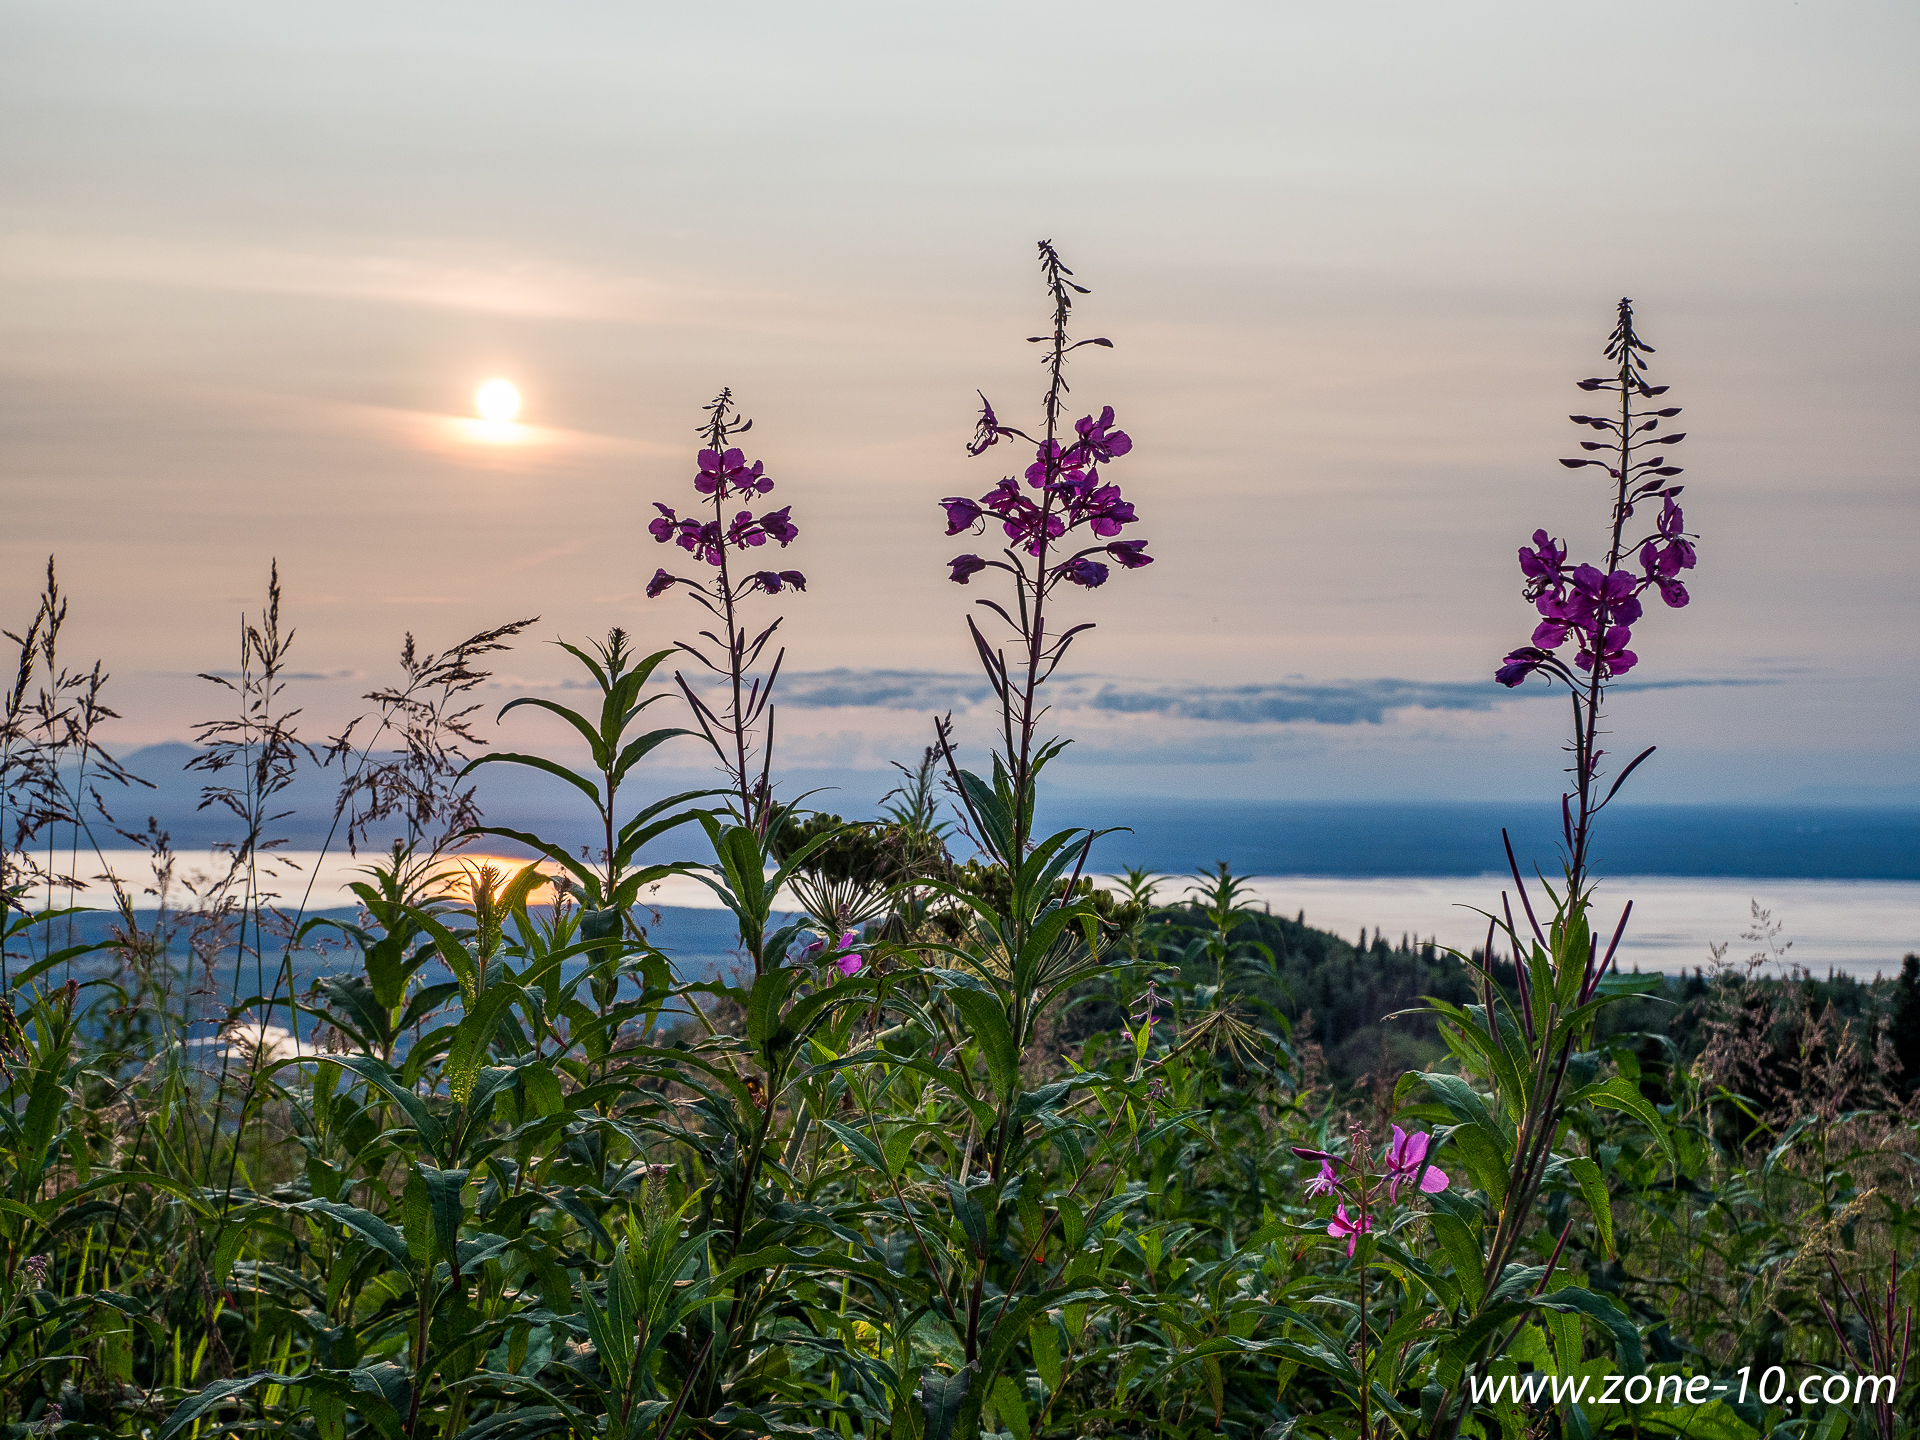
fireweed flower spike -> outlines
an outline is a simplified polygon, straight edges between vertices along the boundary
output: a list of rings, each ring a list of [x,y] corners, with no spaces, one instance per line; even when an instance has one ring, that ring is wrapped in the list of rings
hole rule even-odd
[[[725,627],[722,635],[706,631],[706,638],[724,646],[724,653],[713,655],[683,641],[679,646],[725,684],[727,697],[716,705],[699,696],[683,675],[675,676],[703,733],[720,758],[738,801],[741,823],[765,834],[770,805],[769,756],[755,729],[763,718],[771,723],[770,692],[783,652],[777,653],[765,680],[747,678],[781,621],[776,619],[749,639],[739,608],[749,595],[805,591],[806,575],[796,570],[734,568],[734,557],[775,543],[783,549],[799,536],[788,507],[758,514],[740,503],[767,495],[775,486],[761,461],[748,462],[742,449],[727,442],[750,429],[752,421],[738,418],[728,389],[706,408],[710,417],[700,430],[707,442],[699,451],[693,483],[699,516],[680,516],[673,507],[659,503],[647,529],[658,544],[675,544],[717,573],[689,576],[658,569],[644,589],[649,600],[680,586]]]
[[[1664,450],[1686,439],[1684,432],[1655,436],[1648,433],[1680,413],[1679,407],[1633,408],[1668,389],[1646,383],[1644,355],[1652,352],[1634,331],[1631,304],[1623,300],[1607,354],[1621,363],[1619,375],[1578,382],[1584,391],[1611,390],[1621,396],[1618,416],[1572,415],[1573,423],[1603,433],[1607,439],[1581,442],[1582,450],[1606,453],[1606,458],[1576,457],[1561,460],[1567,468],[1599,467],[1613,480],[1614,498],[1611,541],[1604,569],[1584,563],[1568,569],[1566,544],[1540,529],[1518,554],[1525,595],[1541,617],[1527,646],[1506,655],[1494,678],[1512,688],[1538,672],[1588,692],[1589,701],[1597,707],[1601,685],[1637,664],[1630,629],[1643,615],[1642,593],[1653,588],[1670,608],[1683,607],[1691,598],[1679,572],[1694,568],[1698,558],[1677,499],[1683,487],[1668,483],[1682,468],[1667,464],[1665,454],[1642,455],[1649,446]],[[1639,540],[1628,539],[1627,526],[1639,505],[1657,497],[1662,503],[1654,534]],[[1555,653],[1571,639],[1577,645],[1572,670]],[[1636,551],[1640,569],[1637,574],[1620,563]]]

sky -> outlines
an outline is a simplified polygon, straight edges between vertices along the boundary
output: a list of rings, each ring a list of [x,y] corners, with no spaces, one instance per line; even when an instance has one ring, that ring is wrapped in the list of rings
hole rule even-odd
[[[1619,298],[1630,295],[1682,418],[1688,523],[1701,534],[1690,608],[1649,614],[1612,714],[1619,748],[1662,747],[1634,782],[1641,800],[1920,799],[1920,507],[1908,430],[1919,372],[1917,9],[1900,3],[1428,4],[454,4],[10,3],[0,31],[0,624],[25,625],[49,551],[71,600],[67,660],[105,662],[122,747],[187,738],[222,702],[198,672],[233,668],[237,630],[278,560],[304,724],[322,734],[392,678],[404,633],[431,650],[504,620],[540,616],[484,698],[561,693],[571,662],[550,642],[626,627],[653,649],[697,628],[685,599],[641,594],[663,554],[644,530],[654,501],[686,505],[702,404],[730,385],[802,534],[780,560],[810,577],[786,613],[782,767],[871,773],[927,743],[932,708],[953,704],[967,736],[987,733],[963,617],[937,500],[990,488],[1006,451],[966,457],[978,389],[1016,424],[1037,412],[1044,305],[1033,245],[1050,237],[1089,288],[1076,322],[1115,348],[1080,352],[1070,373],[1080,411],[1112,403],[1136,447],[1116,469],[1158,562],[1068,604],[1084,635],[1054,714],[1076,741],[1060,783],[1089,792],[1341,800],[1535,797],[1556,792],[1565,702],[1490,686],[1493,666],[1532,629],[1513,553],[1537,525],[1592,553],[1606,517],[1596,474],[1560,468]],[[497,375],[519,385],[525,408],[505,441],[472,420],[474,388]],[[521,747],[553,738],[513,717],[497,733]]]

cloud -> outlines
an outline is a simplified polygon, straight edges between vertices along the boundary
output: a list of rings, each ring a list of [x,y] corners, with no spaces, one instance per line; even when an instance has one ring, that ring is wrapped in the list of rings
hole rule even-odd
[[[1333,725],[1382,724],[1391,712],[1408,709],[1489,712],[1498,706],[1557,693],[1542,686],[1513,691],[1489,682],[1424,682],[1385,678],[1323,682],[1287,681],[1235,686],[1157,684],[1085,676],[1056,678],[1048,690],[1054,709],[1088,710],[1248,725],[1302,723]],[[790,675],[780,691],[783,706],[807,708],[872,708],[924,711],[968,708],[988,701],[991,691],[983,678],[925,671],[838,669]],[[1769,679],[1688,679],[1621,683],[1613,688],[1622,691],[1773,684]]]

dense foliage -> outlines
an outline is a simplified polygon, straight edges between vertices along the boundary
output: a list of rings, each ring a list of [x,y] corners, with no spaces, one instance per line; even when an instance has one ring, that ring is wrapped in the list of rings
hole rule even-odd
[[[1048,245],[1045,424],[1019,431],[986,406],[970,453],[1029,443],[1034,461],[980,497],[942,500],[950,533],[997,522],[1009,545],[949,562],[955,582],[1002,584],[968,632],[1000,704],[1001,733],[978,774],[946,721],[877,819],[850,824],[780,799],[771,750],[778,620],[748,623],[749,607],[806,587],[799,571],[751,570],[751,551],[798,535],[790,510],[727,513],[774,482],[736,443],[749,427],[723,391],[702,428],[695,519],[663,506],[653,534],[707,568],[650,585],[704,607],[700,641],[642,655],[624,631],[569,650],[594,705],[515,700],[526,749],[473,757],[466,697],[516,624],[422,659],[408,640],[402,686],[378,693],[371,737],[307,749],[282,706],[278,585],[242,650],[237,713],[203,733],[209,799],[236,817],[229,873],[182,894],[162,835],[150,830],[157,912],[117,886],[114,937],[89,945],[33,889],[79,888],[27,844],[104,827],[101,674],[59,668],[57,591],[25,633],[4,729],[8,1000],[0,1019],[0,1425],[11,1436],[280,1434],[317,1438],[753,1437],[1396,1436],[1910,1436],[1920,1421],[1904,1372],[1920,1231],[1912,1036],[1920,960],[1893,986],[1765,980],[1738,964],[1675,981],[1621,974],[1592,909],[1587,840],[1624,773],[1602,790],[1599,718],[1643,590],[1679,607],[1693,559],[1662,458],[1636,459],[1646,351],[1624,304],[1610,349],[1620,417],[1575,417],[1616,445],[1608,569],[1573,568],[1543,531],[1521,559],[1542,624],[1501,676],[1568,682],[1576,728],[1562,880],[1513,883],[1471,955],[1377,937],[1357,945],[1257,909],[1223,865],[1180,890],[1140,872],[1103,887],[1085,873],[1093,832],[1035,828],[1042,774],[1064,743],[1040,735],[1044,685],[1086,623],[1060,627],[1058,608],[1151,561],[1107,468],[1134,448],[1108,408],[1067,426],[1065,364],[1077,283]],[[324,758],[342,765],[341,834],[392,822],[405,836],[367,870],[351,921],[272,903],[273,824],[293,767]],[[479,823],[469,776],[480,763],[537,769],[580,795],[599,853]],[[698,879],[738,922],[734,967],[691,974],[652,939],[648,896],[670,874]],[[663,797],[646,779],[663,746],[709,747],[723,784]],[[445,858],[479,836],[535,857],[510,868]],[[1632,502],[1663,503],[1633,575]],[[663,700],[690,724],[641,727]]]

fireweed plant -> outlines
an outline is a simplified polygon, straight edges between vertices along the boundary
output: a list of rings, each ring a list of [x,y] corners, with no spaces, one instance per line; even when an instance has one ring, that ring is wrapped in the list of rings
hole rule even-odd
[[[778,616],[749,639],[742,604],[751,595],[805,590],[805,575],[796,570],[747,569],[748,557],[774,540],[783,550],[799,535],[788,506],[759,513],[739,507],[771,492],[775,483],[760,460],[750,463],[731,441],[751,429],[753,421],[737,416],[730,390],[724,390],[710,404],[694,484],[702,517],[680,516],[670,505],[654,502],[659,515],[648,526],[657,543],[676,545],[711,569],[693,576],[679,576],[659,567],[645,589],[651,599],[679,586],[722,625],[724,637],[705,630],[700,634],[718,653],[683,640],[677,647],[722,681],[726,697],[716,710],[682,675],[675,675],[687,703],[726,772],[738,799],[737,821],[764,840],[772,820],[771,771],[773,713],[771,698],[784,652],[777,653],[764,680],[750,675],[782,621]],[[757,727],[764,718],[768,733],[759,737]]]
[[[946,1224],[915,1223],[941,1293],[937,1313],[954,1328],[962,1364],[921,1384],[928,1435],[972,1434],[987,1411],[1024,1414],[1025,1385],[1003,1372],[1031,1330],[1033,1364],[1059,1378],[1058,1338],[1042,1316],[1063,1306],[1073,1315],[1107,1296],[1080,1241],[1120,1215],[1131,1196],[1114,1193],[1121,1169],[1108,1162],[1111,1146],[1139,1145],[1143,1131],[1158,1134],[1151,1103],[1165,1091],[1147,1058],[1154,1039],[1151,1006],[1132,1034],[1137,1062],[1129,1076],[1084,1074],[1027,1092],[1020,1063],[1050,1005],[1109,968],[1099,911],[1080,878],[1095,832],[1073,828],[1038,838],[1035,815],[1039,775],[1067,742],[1039,737],[1042,688],[1090,622],[1050,629],[1049,603],[1065,584],[1092,591],[1110,578],[1109,560],[1127,570],[1150,564],[1144,541],[1116,539],[1137,517],[1106,469],[1133,449],[1110,406],[1064,426],[1067,359],[1084,346],[1112,347],[1106,337],[1074,341],[1068,331],[1075,296],[1086,294],[1049,242],[1039,243],[1039,261],[1052,309],[1050,333],[1029,340],[1046,347],[1042,427],[1036,435],[1003,422],[985,396],[969,454],[978,458],[1006,439],[1034,446],[1032,462],[979,497],[944,498],[948,536],[996,524],[1007,540],[998,560],[968,553],[950,561],[950,579],[965,586],[988,571],[1008,577],[1011,595],[977,600],[1013,633],[1012,657],[968,617],[968,632],[999,704],[1001,733],[990,780],[959,766],[950,722],[937,722],[937,742],[966,831],[1001,884],[973,891],[944,881],[931,886],[957,906],[966,923],[960,943],[928,948],[942,963],[922,971],[958,1010],[986,1064],[990,1086],[975,1105],[958,1176],[944,1177]],[[1057,1143],[1068,1160],[1053,1188],[1037,1183],[1044,1151]],[[1104,1128],[1080,1117],[1085,1100],[1104,1113]],[[1055,1258],[1048,1244],[1063,1227],[1067,1251]],[[1176,1048],[1189,1049],[1205,1037],[1201,1031]],[[940,1229],[965,1243],[938,1243]]]
[[[1649,347],[1636,332],[1631,302],[1623,299],[1604,353],[1617,367],[1609,374],[1577,382],[1581,390],[1618,397],[1612,413],[1570,417],[1607,438],[1582,443],[1589,455],[1561,460],[1570,469],[1598,468],[1609,477],[1609,516],[1602,564],[1569,564],[1568,545],[1539,530],[1518,558],[1538,618],[1530,643],[1507,654],[1495,678],[1512,688],[1535,676],[1566,683],[1572,696],[1571,787],[1562,797],[1564,866],[1560,884],[1542,882],[1552,909],[1542,925],[1509,843],[1506,852],[1526,927],[1523,933],[1504,894],[1481,957],[1481,1004],[1464,1006],[1432,1002],[1444,1037],[1467,1077],[1412,1071],[1400,1080],[1396,1099],[1423,1085],[1435,1102],[1411,1107],[1408,1114],[1452,1123],[1446,1133],[1484,1199],[1478,1206],[1436,1197],[1435,1230],[1453,1263],[1458,1290],[1448,1320],[1425,1341],[1436,1349],[1422,1408],[1433,1435],[1445,1440],[1464,1420],[1461,1379],[1466,1367],[1508,1351],[1524,1327],[1537,1321],[1550,1331],[1563,1369],[1579,1363],[1579,1345],[1563,1316],[1582,1312],[1614,1334],[1621,1364],[1637,1371],[1642,1360],[1634,1326],[1609,1297],[1570,1283],[1562,1265],[1577,1226],[1568,1218],[1553,1232],[1535,1229],[1535,1202],[1544,1193],[1579,1194],[1596,1222],[1581,1244],[1595,1264],[1614,1250],[1604,1179],[1594,1159],[1571,1152],[1572,1138],[1593,1129],[1592,1106],[1621,1110],[1644,1122],[1670,1163],[1675,1157],[1667,1124],[1626,1073],[1600,1079],[1601,1054],[1585,1048],[1600,1010],[1653,984],[1609,974],[1633,907],[1626,905],[1604,946],[1592,925],[1591,843],[1596,819],[1653,748],[1634,756],[1602,791],[1602,726],[1609,683],[1639,663],[1629,644],[1649,591],[1676,609],[1690,598],[1681,576],[1696,560],[1666,455],[1684,434],[1656,434],[1681,412],[1658,401],[1669,387],[1647,381]],[[1495,983],[1496,941],[1510,950],[1515,989]],[[1559,652],[1572,642],[1571,665]]]

